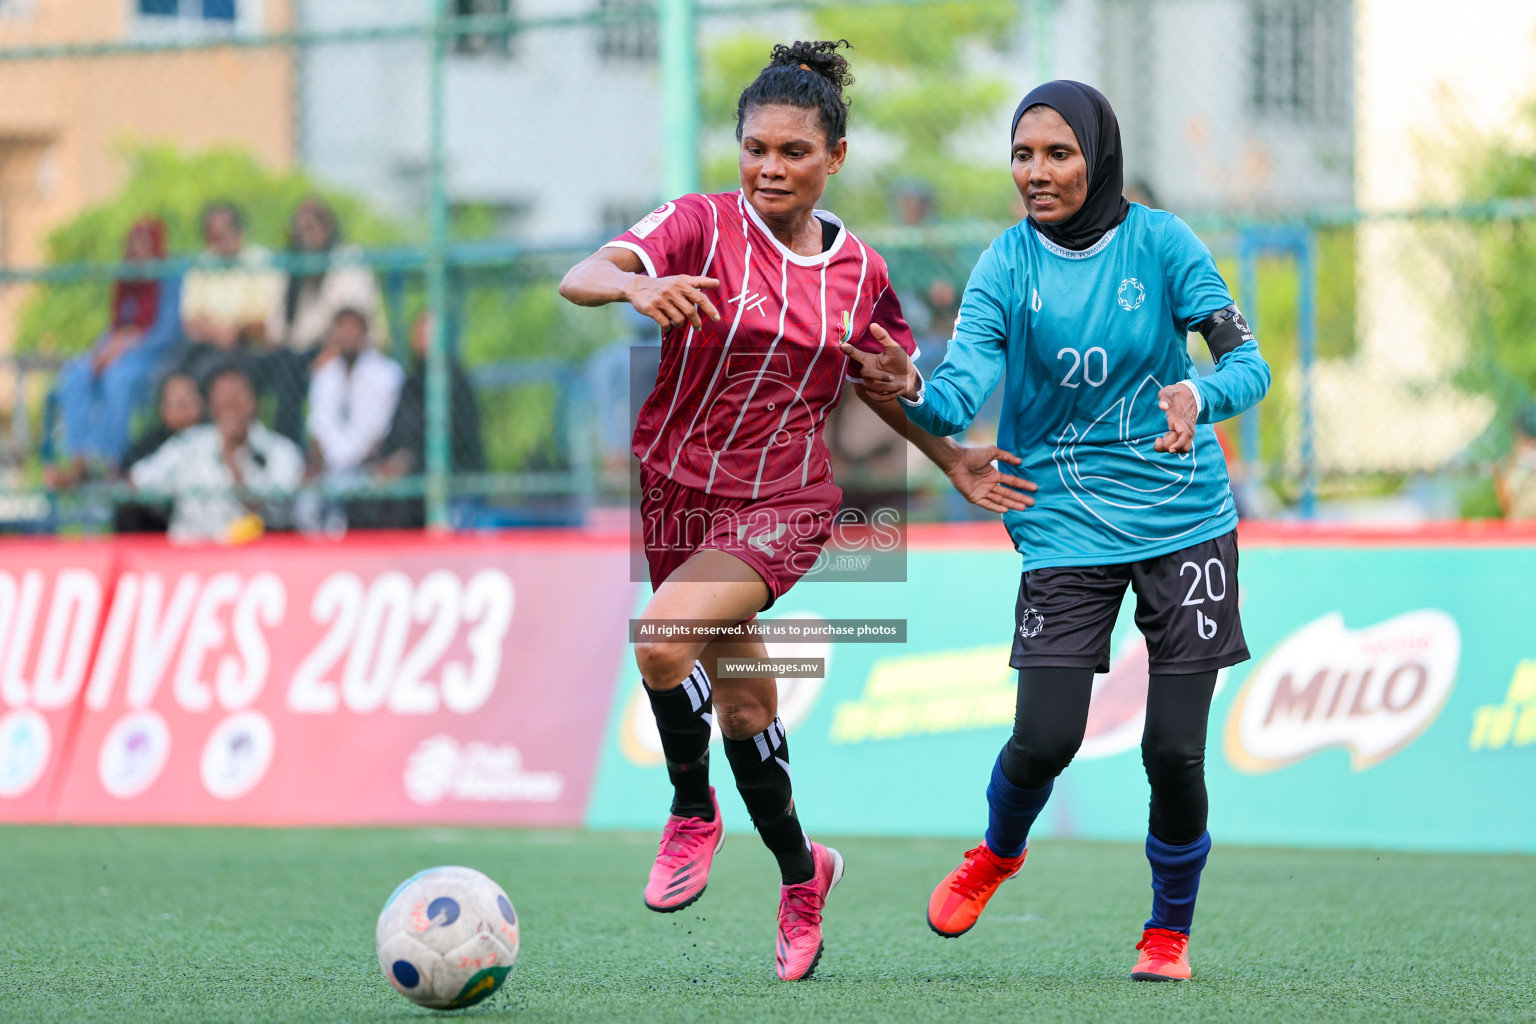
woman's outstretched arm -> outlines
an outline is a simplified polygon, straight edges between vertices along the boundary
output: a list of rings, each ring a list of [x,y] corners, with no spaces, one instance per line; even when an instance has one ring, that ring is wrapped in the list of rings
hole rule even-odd
[[[702,327],[702,316],[719,321],[720,313],[703,290],[718,287],[719,282],[711,278],[687,275],[653,278],[646,274],[640,256],[628,249],[608,245],[577,264],[564,276],[559,288],[560,295],[576,305],[597,306],[625,300],[642,313],[652,318],[665,331],[686,321],[696,328]]]

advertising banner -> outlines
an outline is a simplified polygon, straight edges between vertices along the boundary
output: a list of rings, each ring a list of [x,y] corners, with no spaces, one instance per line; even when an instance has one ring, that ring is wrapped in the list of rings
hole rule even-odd
[[[99,606],[77,599],[100,622],[95,653],[83,675],[65,658],[69,686],[47,674],[50,633],[42,630],[43,673],[34,683],[33,709],[78,695],[68,771],[58,783],[54,817],[63,821],[264,824],[432,823],[569,825],[581,822],[633,595],[622,543],[596,544],[560,536],[522,535],[508,539],[383,537],[332,544],[277,539],[238,549],[184,549],[159,544],[118,546],[116,586]],[[20,804],[0,799],[0,813],[13,821],[35,815]]]
[[[6,546],[6,557],[0,565],[0,820],[46,820],[71,752],[72,730],[100,626],[112,595],[114,550],[103,545],[18,542]]]
[[[669,797],[658,737],[634,667],[628,635],[649,588],[628,582],[626,538],[537,531],[494,537],[373,536],[334,543],[274,538],[241,549],[179,548],[152,542],[10,542],[0,574],[0,820],[236,824],[457,823],[659,829]],[[1440,528],[1403,535],[1244,529],[1238,593],[1251,660],[1222,674],[1211,714],[1207,759],[1212,834],[1228,843],[1536,851],[1536,630],[1536,532]],[[1014,621],[1018,561],[990,525],[986,530],[913,528],[905,582],[802,583],[762,617],[774,626],[767,654],[801,666],[778,684],[803,822],[815,832],[977,837],[985,824],[984,782],[1014,718],[1015,674],[1006,664],[1014,629],[1049,625]],[[1097,678],[1085,738],[1035,832],[1133,841],[1144,835],[1148,794],[1138,752],[1146,705],[1147,656],[1127,600],[1113,637],[1111,670]],[[713,768],[728,827],[750,829],[722,755]],[[1220,579],[1184,597],[1185,603],[1216,599]]]
[[[1536,536],[1468,529],[1409,535],[1244,530],[1238,595],[1251,660],[1222,674],[1212,710],[1206,759],[1213,835],[1222,842],[1470,850],[1536,850],[1536,633]],[[781,715],[787,727],[801,819],[812,832],[978,836],[986,826],[985,781],[1013,722],[1016,673],[1007,666],[1019,577],[1017,557],[1002,544],[974,533],[962,544],[913,539],[907,583],[798,585],[768,615],[908,620],[905,644],[828,644],[814,652],[803,646],[769,653],[825,658],[825,678],[781,680]],[[1145,835],[1148,793],[1139,753],[1148,682],[1146,648],[1132,621],[1133,598],[1128,596],[1112,641],[1112,669],[1097,678],[1085,740],[1034,833],[1137,841]],[[621,662],[602,767],[587,820],[594,826],[655,829],[665,817],[668,791],[656,738],[629,658]],[[712,760],[728,828],[751,829],[722,756]],[[1194,590],[1184,600],[1197,604],[1207,596]]]

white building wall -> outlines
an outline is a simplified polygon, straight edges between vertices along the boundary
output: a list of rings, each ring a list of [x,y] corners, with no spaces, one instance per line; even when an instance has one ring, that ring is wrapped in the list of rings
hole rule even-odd
[[[1254,5],[1247,0],[1097,0],[1095,51],[1101,54],[1098,84],[1116,109],[1126,150],[1126,180],[1148,183],[1160,204],[1182,213],[1270,213],[1350,204],[1353,189],[1349,89],[1322,90],[1324,97],[1310,111],[1287,115],[1263,109],[1253,101],[1259,64]],[[1323,65],[1330,52],[1326,29],[1331,18],[1347,25],[1348,0],[1320,0],[1313,36],[1317,44],[1296,55],[1275,53],[1276,58],[1296,56],[1307,65]],[[1339,56],[1348,62],[1348,44],[1338,45]],[[1314,0],[1299,0],[1310,11]]]
[[[1536,96],[1536,4],[1520,0],[1465,0],[1450,18],[1427,0],[1357,0],[1356,182],[1359,206],[1384,213],[1420,207],[1453,205],[1462,200],[1457,175],[1477,139],[1508,131],[1520,107]],[[1449,380],[1466,355],[1468,339],[1451,317],[1450,282],[1441,262],[1446,246],[1472,246],[1471,237],[1451,226],[1380,221],[1362,225],[1358,233],[1358,352],[1352,359],[1321,363],[1316,370],[1319,454],[1325,465],[1340,469],[1418,469],[1444,464],[1486,429],[1494,410],[1488,398],[1459,392]]]
[[[492,204],[509,212],[508,229],[527,242],[594,236],[652,208],[660,199],[659,83],[655,62],[601,57],[595,28],[532,29],[513,38],[509,53],[450,54],[445,81],[448,177],[451,202]],[[304,164],[321,179],[359,191],[405,219],[421,220],[425,215],[429,148],[428,93],[429,52],[426,41],[326,45],[303,55],[300,96]],[[300,5],[304,28],[310,30],[422,23],[430,17],[430,0],[306,0]],[[515,0],[515,13],[528,17],[581,13],[593,8],[587,0]]]

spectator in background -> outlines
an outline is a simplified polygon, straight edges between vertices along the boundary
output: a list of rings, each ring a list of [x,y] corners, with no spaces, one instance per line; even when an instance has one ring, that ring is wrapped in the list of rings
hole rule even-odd
[[[334,212],[321,198],[311,197],[299,205],[290,222],[289,251],[294,256],[329,254],[331,263],[317,271],[288,274],[266,321],[267,350],[260,363],[263,388],[275,391],[277,400],[274,428],[298,442],[304,425],[303,407],[309,382],[309,372],[339,311],[352,308],[366,317],[370,336],[380,337],[383,324],[382,301],[372,269],[361,264],[359,249],[339,246],[340,234]]]
[[[104,471],[116,470],[127,450],[131,417],[144,398],[151,375],[177,337],[180,285],[175,279],[127,278],[117,281],[112,292],[110,324],[89,353],[68,362],[59,373],[57,389],[64,450],[71,460],[50,482],[54,486],[68,486],[85,476],[90,461],[100,462]],[[166,231],[163,221],[148,216],[133,224],[125,241],[124,262],[135,263],[164,260],[166,253]]]
[[[334,315],[319,368],[315,372],[309,388],[308,434],[320,472],[334,482],[356,482],[364,477],[364,464],[378,454],[394,417],[405,375],[398,363],[373,349],[367,314],[353,307],[344,307]]]
[[[243,217],[237,207],[224,201],[207,206],[201,220],[206,249],[197,267],[187,273],[182,286],[180,305],[182,332],[186,347],[177,365],[204,380],[211,369],[225,366],[232,360],[247,362],[246,350],[263,342],[266,321],[280,288],[280,279],[270,268],[270,252],[245,242]]]
[[[1527,404],[1517,415],[1514,422],[1511,452],[1495,468],[1494,481],[1498,502],[1505,518],[1512,520],[1536,520],[1536,404]]]
[[[171,373],[162,380],[159,391],[156,422],[129,447],[123,459],[122,471],[125,476],[131,474],[133,467],[159,449],[175,435],[202,422],[205,410],[203,396],[196,381],[188,374]],[[171,507],[167,502],[126,502],[118,506],[114,515],[114,527],[117,533],[164,533],[168,531]]]
[[[401,392],[399,402],[382,449],[383,457],[373,465],[373,477],[383,483],[423,473],[426,467],[426,358],[434,324],[430,314],[424,313],[414,322],[411,335],[412,367]],[[486,467],[476,396],[472,383],[461,363],[452,354],[448,355],[450,467],[453,473],[481,473]],[[380,505],[376,525],[399,528],[420,528],[426,524],[423,500],[391,500]]]
[[[280,517],[280,503],[267,496],[241,494],[242,489],[293,490],[303,481],[305,458],[296,444],[264,427],[257,419],[256,392],[247,374],[234,363],[212,369],[208,375],[207,400],[211,423],[189,427],[176,434],[133,467],[128,477],[135,488],[174,495],[169,531],[170,539],[187,542],[210,541],[232,543],[258,535],[267,523]]]
[[[927,223],[934,213],[935,202],[932,190],[925,182],[914,180],[907,180],[896,183],[892,190],[892,203],[898,224],[915,227]]]

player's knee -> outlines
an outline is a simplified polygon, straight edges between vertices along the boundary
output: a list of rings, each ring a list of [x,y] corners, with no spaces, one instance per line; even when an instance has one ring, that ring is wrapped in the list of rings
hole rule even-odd
[[[1157,740],[1149,738],[1144,741],[1142,747],[1142,760],[1148,778],[1153,788],[1176,787],[1197,783],[1203,779],[1204,748]]]
[[[1004,777],[1015,786],[1032,789],[1044,786],[1061,774],[1074,758],[1079,744],[1073,739],[1055,739],[1021,736],[1016,732],[1005,746],[1001,756],[1001,764]]]
[[[692,671],[695,662],[688,645],[662,642],[640,642],[635,644],[635,657],[642,676],[646,683],[654,688],[667,688],[679,684]]]
[[[746,698],[738,699],[734,698],[722,700],[717,696],[715,704],[715,716],[724,737],[734,740],[747,740],[768,728],[774,717],[772,711],[760,702]]]

